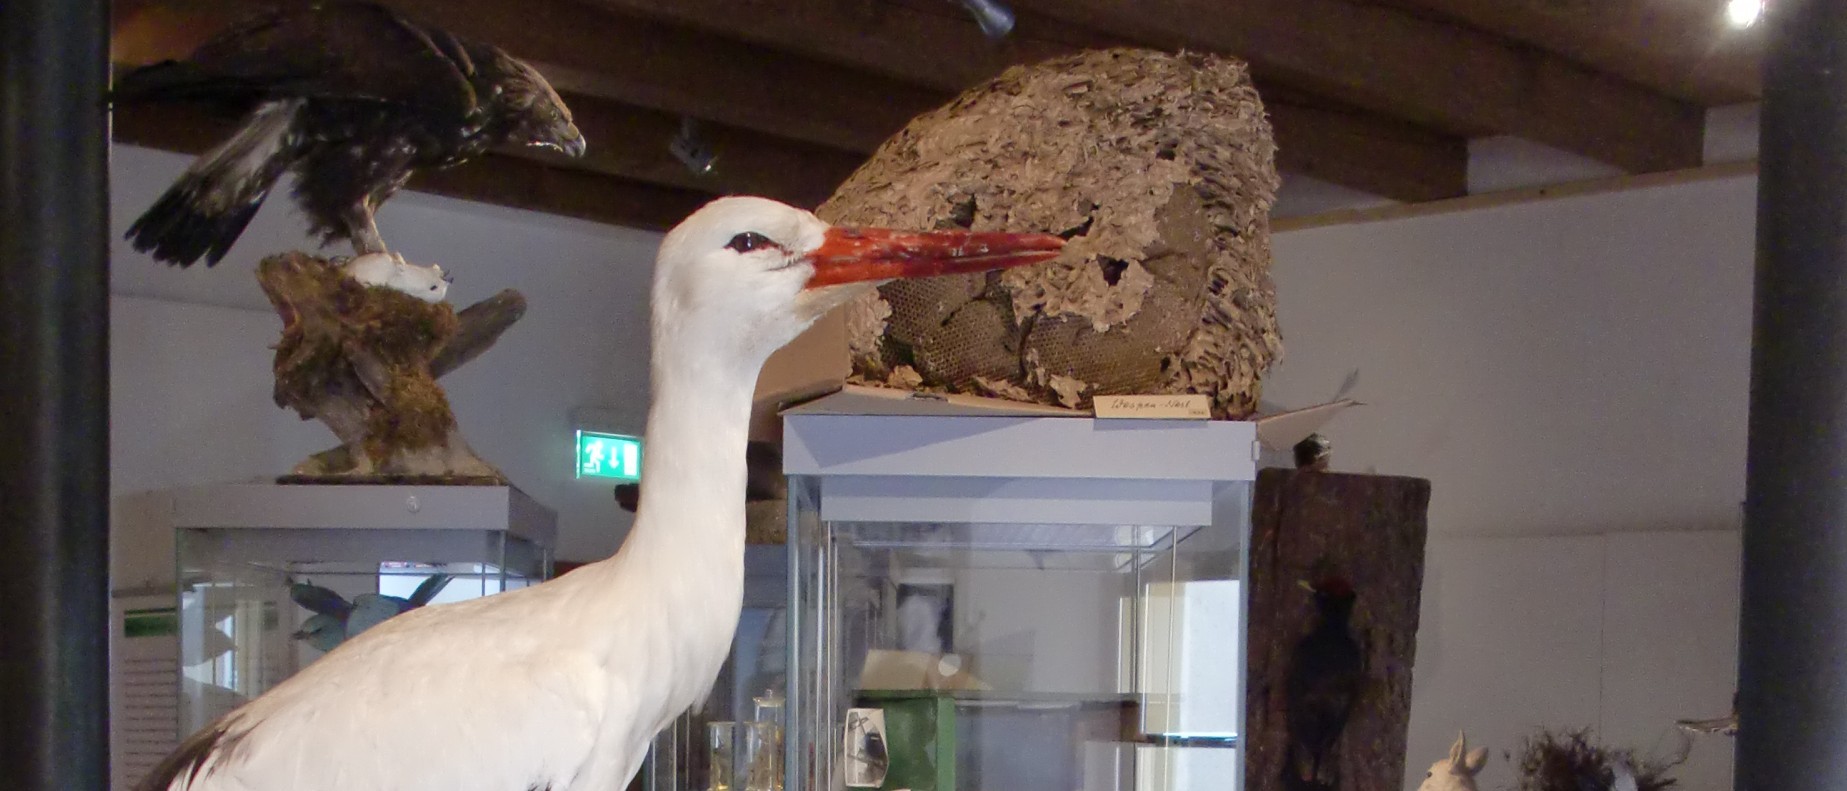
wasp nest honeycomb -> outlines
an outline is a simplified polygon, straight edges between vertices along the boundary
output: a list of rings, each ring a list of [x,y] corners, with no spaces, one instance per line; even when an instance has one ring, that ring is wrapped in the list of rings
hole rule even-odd
[[[847,308],[855,382],[907,389],[974,394],[1082,408],[1102,394],[1199,393],[1210,395],[1214,417],[1239,420],[1256,410],[1264,372],[1281,354],[1270,273],[1269,214],[1278,184],[1270,124],[1242,61],[1201,54],[1111,48],[1012,69],[914,121],[884,145],[817,212],[830,223],[898,227],[1055,232],[1070,240],[1061,258],[1047,264],[995,273],[891,282]]]

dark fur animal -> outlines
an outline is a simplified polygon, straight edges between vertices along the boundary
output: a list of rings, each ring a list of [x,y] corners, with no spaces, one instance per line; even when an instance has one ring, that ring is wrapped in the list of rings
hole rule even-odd
[[[324,244],[348,239],[358,254],[387,252],[372,216],[418,169],[449,167],[502,145],[537,145],[581,156],[586,143],[561,99],[537,70],[499,49],[409,20],[384,6],[367,2],[332,2],[262,14],[215,36],[185,60],[152,64],[126,74],[113,91],[113,102],[190,101],[244,116],[238,131],[201,157],[126,233],[136,249],[169,263],[187,267],[203,257],[209,267],[225,255],[284,172],[296,172],[295,198]]]
[[[1678,781],[1668,773],[1687,759],[1691,744],[1683,740],[1677,753],[1663,760],[1643,760],[1634,751],[1597,744],[1587,728],[1558,732],[1542,729],[1527,738],[1516,765],[1517,777],[1516,791],[1609,791],[1615,787],[1616,765],[1626,765],[1634,777],[1638,791],[1666,791],[1676,786]]]

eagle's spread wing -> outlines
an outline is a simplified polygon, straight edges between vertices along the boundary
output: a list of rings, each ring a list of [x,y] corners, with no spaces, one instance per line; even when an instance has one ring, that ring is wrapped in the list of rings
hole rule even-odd
[[[372,2],[339,2],[263,13],[215,35],[184,61],[169,61],[137,69],[122,77],[112,95],[116,102],[175,100],[196,101],[244,116],[237,134],[204,156],[127,231],[136,248],[183,267],[202,257],[216,264],[240,235],[282,173],[308,156],[327,157],[329,137],[342,137],[345,160],[325,163],[324,173],[305,172],[314,199],[304,206],[313,221],[311,230],[324,238],[355,237],[356,246],[380,247],[368,211],[402,183],[417,152],[397,139],[404,128],[478,129],[482,110],[470,78],[475,66],[462,43],[445,32],[424,27]],[[372,198],[362,218],[358,203]]]
[[[480,107],[469,78],[475,67],[463,43],[447,32],[422,26],[380,5],[362,2],[343,2],[269,12],[228,28],[201,45],[179,70],[172,64],[158,64],[126,75],[116,90],[117,99],[212,98],[251,101],[291,98],[369,100],[391,103],[458,120],[467,118]]]
[[[233,139],[199,158],[182,179],[128,230],[136,249],[185,267],[203,256],[209,266],[221,259],[285,171],[297,172],[294,196],[323,243],[347,238],[358,254],[388,252],[373,220],[377,208],[397,191],[417,168],[451,166],[511,140],[581,155],[584,143],[561,100],[536,70],[501,51],[413,21],[377,3],[347,1],[267,12],[215,35],[184,61],[167,61],[125,74],[113,93],[115,101],[188,100],[235,112],[245,118]]]

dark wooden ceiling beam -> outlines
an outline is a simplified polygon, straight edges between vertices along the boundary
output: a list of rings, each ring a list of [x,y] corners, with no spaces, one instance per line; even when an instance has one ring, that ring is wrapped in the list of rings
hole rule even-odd
[[[1501,35],[1546,49],[1672,95],[1707,106],[1753,101],[1761,96],[1761,67],[1764,45],[1764,24],[1738,31],[1720,22],[1723,3],[1662,0],[1619,2],[1561,2],[1557,0],[1382,0],[1389,4],[1452,18]]]
[[[585,0],[614,12],[646,17],[696,29],[778,51],[800,54],[944,92],[956,93],[996,75],[1008,66],[1056,57],[1087,46],[1108,46],[1100,35],[1085,45],[1047,39],[1031,28],[1020,28],[999,42],[987,40],[972,19],[951,2],[941,0],[943,14],[888,1],[861,4],[819,0],[791,0],[774,3],[726,0]]]
[[[1641,173],[1695,166],[1701,162],[1704,118],[1702,109],[1547,52],[1470,27],[1384,5],[1334,0],[1071,0],[1010,0],[1014,5],[1073,23],[1167,46],[1227,52],[1247,59],[1260,74],[1340,101],[1458,134],[1506,133]]]
[[[1108,42],[1094,33],[1028,16],[1022,22],[1060,30],[1065,40],[1013,37],[993,47],[955,6],[945,3],[946,15],[883,2],[862,17],[809,17],[819,5],[802,1],[782,8],[799,24],[784,24],[778,11],[756,3],[694,3],[690,6],[714,37],[677,26],[683,19],[649,20],[562,0],[529,3],[516,15],[492,0],[391,0],[395,7],[465,35],[482,37],[536,62],[561,87],[590,135],[592,167],[622,176],[684,187],[763,194],[803,205],[816,204],[862,159],[846,152],[868,153],[910,118],[949,100],[950,95],[1017,62],[1031,62]],[[1314,126],[1315,117],[1290,118],[1295,108],[1278,104],[1272,111],[1280,128],[1302,131],[1280,137],[1279,163],[1286,168],[1301,166],[1319,178],[1402,201],[1433,200],[1465,193],[1465,155],[1458,139],[1400,134],[1404,125],[1351,112],[1343,117],[1339,136]],[[116,55],[143,60],[181,55],[223,24],[261,7],[260,0],[168,0],[152,3],[147,25],[168,31],[129,30]],[[675,113],[708,119],[707,138],[723,163],[710,179],[698,179],[665,156],[665,137],[677,123]],[[1374,142],[1353,152],[1325,145],[1343,137]],[[780,121],[746,108],[763,105],[766,93],[775,112],[800,119]],[[791,43],[809,56],[834,60],[845,67],[779,53]],[[828,34],[787,39],[779,36],[818,25]],[[828,40],[852,44],[845,51],[812,48]],[[767,69],[795,83],[759,79]],[[1394,152],[1390,158],[1377,157],[1379,145]],[[601,108],[588,97],[613,100]]]
[[[419,174],[407,188],[467,200],[654,231],[667,231],[714,197],[708,193],[641,182],[576,168],[559,167],[493,153],[481,163]]]
[[[700,123],[696,139],[715,156],[710,172],[696,173],[669,152],[669,142],[681,131],[680,117],[584,94],[564,93],[563,97],[590,146],[583,157],[575,160],[535,151],[530,156],[556,165],[588,169],[635,180],[716,194],[753,194],[808,208],[818,206],[864,159],[851,152],[771,136],[763,133],[718,124]]]
[[[807,207],[818,205],[864,158],[858,153],[789,139],[721,124],[701,123],[698,137],[718,158],[709,173],[695,173],[670,153],[668,143],[680,131],[681,116],[585,94],[561,91],[591,145],[583,159],[569,160],[535,151],[506,153],[560,166],[594,170],[628,179],[714,194],[752,193]],[[213,32],[248,11],[242,4],[201,0],[136,0],[136,6],[118,6],[114,54],[119,63],[144,63],[163,58],[183,56]]]
[[[490,42],[536,65],[560,89],[852,152],[870,152],[918,113],[941,101],[938,92],[692,31],[648,19],[617,14],[573,0],[381,0],[405,14],[469,38]],[[228,22],[271,7],[265,0],[162,0],[141,10],[166,28],[176,16],[196,21],[172,37],[196,42]],[[117,49],[117,60],[139,58]],[[131,29],[129,39],[146,39]]]
[[[570,0],[525,0],[516,4],[494,0],[387,0],[393,7],[464,36],[488,41],[548,67],[547,75],[565,88],[675,114],[695,117],[802,141],[861,153],[873,150],[919,112],[934,105],[940,96],[924,89],[739,42],[725,40],[643,18],[620,15]]]
[[[593,0],[601,6],[626,14],[640,14],[775,50],[793,52],[941,91],[937,103],[1016,64],[1037,62],[1086,48],[1131,45],[1126,41],[1028,14],[1021,18],[1015,34],[995,43],[984,38],[972,20],[949,2],[939,9],[889,2],[858,6],[823,0],[792,0],[782,3],[738,2],[731,0]],[[1269,101],[1265,88],[1266,104],[1276,131],[1279,168],[1401,201],[1418,202],[1465,195],[1467,152],[1463,138],[1418,130],[1409,124],[1353,109],[1337,112],[1320,111],[1294,103]]]
[[[1285,174],[1302,175],[1411,204],[1456,198],[1467,194],[1468,148],[1465,139],[1431,132],[1406,124],[1394,124],[1348,110],[1289,103],[1287,99],[1265,99],[1278,145],[1277,168]]]
[[[710,193],[628,179],[578,168],[557,166],[496,152],[454,168],[418,173],[406,187],[410,190],[654,231],[667,229],[714,196]],[[149,104],[116,109],[111,122],[114,142],[194,155],[209,149],[232,131],[231,124],[187,106]]]

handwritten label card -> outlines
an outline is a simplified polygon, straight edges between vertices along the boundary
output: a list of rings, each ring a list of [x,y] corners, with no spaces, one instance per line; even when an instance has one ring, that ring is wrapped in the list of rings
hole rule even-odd
[[[1187,419],[1210,420],[1209,397],[1202,394],[1172,394],[1168,395],[1101,395],[1094,398],[1095,415],[1099,418],[1156,419]]]

